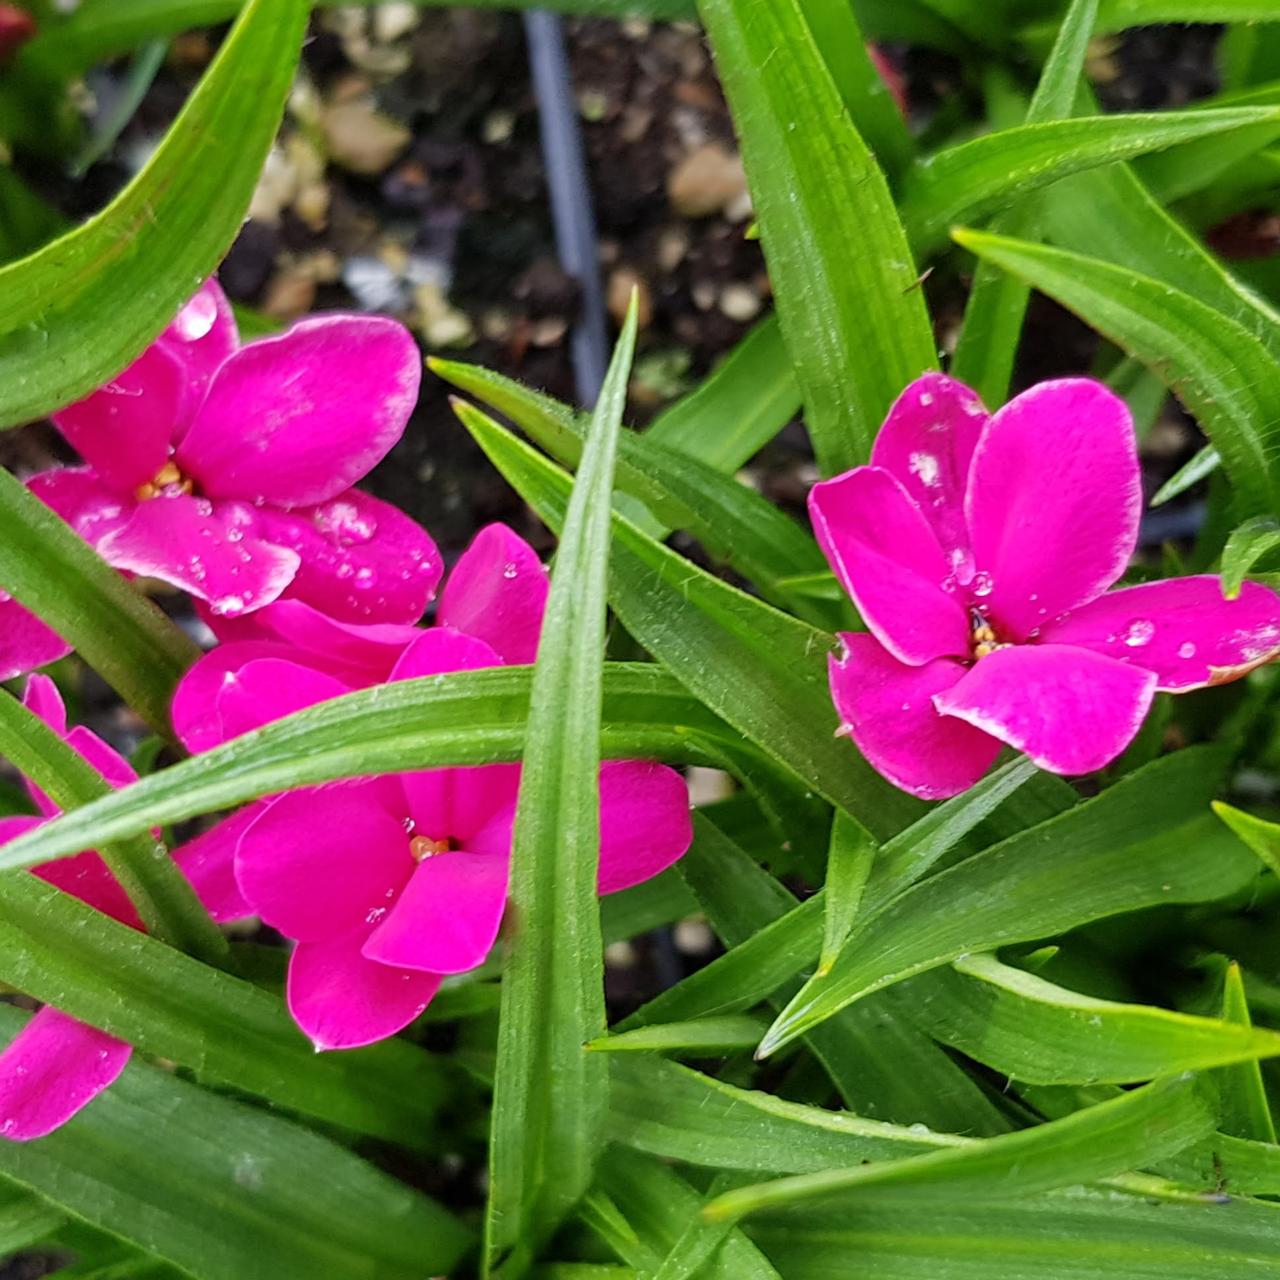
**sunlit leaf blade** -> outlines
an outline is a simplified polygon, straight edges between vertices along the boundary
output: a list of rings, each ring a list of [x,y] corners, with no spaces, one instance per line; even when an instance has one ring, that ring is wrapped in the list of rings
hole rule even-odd
[[[1278,366],[1258,340],[1244,328],[1184,292],[1126,269],[1080,254],[971,231],[957,232],[954,238],[980,256],[1010,271],[1063,304],[1156,372],[1193,413],[1218,450],[1244,510],[1256,512],[1274,510],[1280,502],[1280,382]]]
[[[1273,516],[1257,516],[1245,522],[1232,531],[1223,550],[1221,571],[1223,596],[1229,600],[1238,597],[1244,580],[1257,562],[1280,545],[1280,520]]]
[[[824,921],[823,940],[819,960],[819,972],[829,971],[856,918],[876,855],[876,844],[865,828],[843,813],[837,813],[833,823],[828,855],[827,874],[824,886]]]
[[[813,978],[776,1021],[759,1052],[771,1052],[862,996],[966,954],[1045,937],[1107,916],[1168,902],[1198,902],[1224,897],[1246,886],[1257,865],[1235,838],[1219,839],[1206,809],[1225,762],[1217,748],[1189,748],[1131,774],[1094,799],[1034,829],[964,861],[900,895],[856,930],[828,976]]]
[[[661,1024],[638,1027],[630,1031],[618,1032],[589,1042],[587,1047],[594,1051],[615,1052],[679,1052],[697,1050],[720,1052],[754,1047],[764,1029],[764,1024],[756,1018],[727,1016],[718,1018],[703,1018],[680,1023]]]
[[[1006,1076],[1033,1084],[1132,1083],[1182,1071],[1193,1071],[1280,1055],[1280,1033],[1143,1005],[1103,1000],[1073,992],[1026,971],[1003,964],[991,955],[973,954],[901,984],[892,994],[896,1004],[925,1031]]]
[[[1221,456],[1213,446],[1206,446],[1200,450],[1156,491],[1150,501],[1150,507],[1158,507],[1180,495],[1212,474],[1221,464]]]
[[[352,1053],[319,1055],[293,1024],[278,997],[191,958],[113,920],[67,894],[26,873],[0,876],[0,981],[132,1043],[142,1051],[189,1068],[199,1080],[261,1096],[275,1104],[356,1131],[411,1145],[424,1145],[447,1087],[442,1064],[400,1041]]]
[[[0,1149],[0,1172],[66,1211],[178,1265],[201,1280],[312,1280],[319,1276],[345,1280],[415,1280],[426,1270],[444,1272],[456,1262],[468,1244],[468,1232],[434,1203],[325,1138],[261,1110],[213,1094],[136,1061],[111,1088],[55,1134],[31,1143],[4,1142]],[[17,1010],[0,1008],[0,1028],[6,1041],[25,1020]],[[162,1135],[161,1141],[139,1142],[144,1134]]]
[[[851,1257],[857,1259],[860,1280],[1107,1280],[1152,1280],[1176,1277],[1200,1280],[1272,1280],[1280,1271],[1280,1216],[1273,1206],[1242,1200],[1221,1203],[1222,1197],[1155,1192],[1126,1196],[1110,1190],[1076,1190],[1018,1199],[931,1203],[926,1214],[917,1204],[877,1201],[860,1208],[848,1204],[822,1213],[809,1208],[800,1222],[792,1215],[753,1223],[752,1234],[789,1280],[833,1280],[846,1274]]]
[[[878,835],[902,828],[921,806],[876,775],[846,741],[835,739],[836,719],[827,688],[825,660],[831,637],[733,588],[650,538],[615,512],[611,553],[610,602],[629,632],[695,695],[766,753],[790,769],[809,786],[862,820]],[[561,525],[570,480],[565,473],[483,414],[465,405],[458,405],[459,417],[507,480],[553,529]]]
[[[805,403],[806,420],[823,473],[831,474],[865,461],[883,416],[904,385],[936,364],[936,350],[911,255],[883,174],[843,107],[835,85],[796,0],[778,0],[765,6],[744,0],[703,0],[699,8],[738,130],[779,315]]]
[[[156,773],[56,819],[0,847],[0,870],[24,867],[167,824],[230,807],[259,796],[341,778],[446,765],[485,764],[520,758],[528,709],[530,669],[515,667],[453,673],[363,690],[295,713],[202,755]],[[768,768],[740,738],[654,665],[608,664],[602,752],[612,758],[657,758],[679,763],[704,763],[740,772],[746,779]]]
[[[1232,831],[1275,875],[1280,876],[1280,824],[1274,823],[1222,802],[1216,801],[1212,804],[1213,811]]]
[[[1175,1154],[1213,1131],[1217,1119],[1211,1091],[1193,1076],[1183,1075],[1149,1084],[1063,1118],[951,1150],[930,1153],[895,1161],[800,1175],[730,1191],[707,1206],[706,1215],[730,1219],[813,1200],[839,1199],[844,1205],[868,1197],[904,1198],[927,1206],[938,1200],[948,1203],[1005,1196],[1025,1196],[1107,1178]]]
[[[1256,1059],[1221,1068],[1215,1075],[1220,1097],[1220,1127],[1226,1134],[1271,1144],[1276,1144],[1276,1132],[1259,1064]],[[1252,1022],[1239,965],[1230,962],[1225,968],[1222,1013],[1223,1021],[1251,1030]]]
[[[103,212],[34,254],[0,269],[0,295],[7,301],[0,322],[0,426],[24,423],[86,394],[116,374],[154,338],[222,258],[241,225],[263,163],[276,132],[297,59],[308,10],[302,0],[251,0],[193,95],[142,171]]]
[[[132,901],[148,930],[160,939],[213,963],[226,955],[226,942],[163,845],[148,833],[113,844],[100,844],[97,849]],[[38,786],[60,809],[70,809],[110,793],[111,788],[93,766],[16,699],[0,692],[0,755]]]
[[[534,671],[511,856],[510,910],[515,921],[503,981],[490,1140],[485,1273],[517,1277],[588,1188],[602,1142],[608,1084],[607,1062],[583,1047],[604,1031],[603,952],[596,892],[600,820],[598,779],[612,486],[637,326],[637,304],[634,296],[586,435],[579,475],[568,503]]]
[[[1034,191],[1089,168],[1116,163],[1184,142],[1263,124],[1280,123],[1280,112],[1273,108],[1226,108],[1218,110],[1103,116],[1029,124],[989,134],[938,153],[922,163],[903,197],[902,218],[918,250],[937,248],[953,222],[975,218],[1026,193]]]
[[[30,608],[70,644],[158,732],[169,735],[169,704],[176,681],[200,654],[193,642],[112,568],[8,472],[0,468],[0,589]]]

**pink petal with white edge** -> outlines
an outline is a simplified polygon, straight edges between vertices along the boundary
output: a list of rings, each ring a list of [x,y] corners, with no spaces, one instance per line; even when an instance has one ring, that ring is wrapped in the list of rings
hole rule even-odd
[[[239,348],[239,339],[231,305],[216,280],[210,278],[182,308],[160,337],[157,342],[182,363],[186,379],[186,396],[173,433],[174,444],[180,442],[204,399],[213,375],[225,360]]]
[[[693,836],[688,793],[684,778],[673,769],[658,763],[642,761],[608,761],[600,769],[600,851],[597,890],[603,894],[617,892],[652,878],[676,862],[688,849]]]
[[[1280,596],[1256,583],[1245,583],[1236,600],[1223,599],[1219,577],[1204,575],[1149,583],[1108,593],[1042,629],[1043,642],[1076,645],[1153,672],[1157,677],[1159,690],[1179,692],[1236,679],[1280,653]]]
[[[964,721],[1026,753],[1040,768],[1066,775],[1079,775],[1101,768],[1115,759],[1134,738],[1151,704],[1157,681],[1153,673],[1082,648],[1058,644],[1005,647],[979,660],[958,684],[933,696],[934,704],[943,715]]]
[[[263,920],[286,935],[304,941],[320,941],[382,918],[414,871],[407,834],[401,822],[388,813],[368,784],[355,783],[289,792],[271,801],[241,835],[235,855],[235,878],[245,901]]]
[[[36,1013],[0,1056],[0,1136],[16,1141],[26,1141],[46,1136],[67,1121],[119,1078],[133,1050],[127,1043],[47,1006]]]
[[[102,539],[125,524],[138,505],[134,500],[106,486],[90,468],[57,468],[38,474],[27,481],[27,486],[33,494],[71,526],[76,533],[95,548]]]
[[[31,675],[26,682],[23,698],[23,706],[34,714],[62,738],[67,733],[67,719],[65,705],[54,681],[45,675]]]
[[[989,416],[978,395],[962,383],[940,373],[927,373],[909,385],[892,407],[876,439],[870,462],[892,473],[924,513],[962,586],[967,585],[973,575],[973,560],[964,508],[965,495],[973,453]]]
[[[971,589],[989,612],[1003,640],[1023,640],[1058,615],[1092,600],[1120,578],[1135,547],[1142,499],[1133,423],[1125,403],[1103,385],[1083,378],[1040,383],[998,410],[985,428],[973,459],[965,507],[978,571]]]
[[[152,480],[168,460],[172,436],[187,394],[186,372],[178,359],[159,344],[152,344],[135,362],[96,392],[52,415],[55,425],[107,486],[131,498],[139,486]]]
[[[173,858],[214,920],[219,923],[240,920],[255,914],[238,887],[234,871],[235,854],[244,831],[265,811],[271,801],[262,800],[251,803],[173,851]]]
[[[176,454],[180,468],[197,479],[200,491],[211,497],[229,497],[293,507],[326,502],[366,475],[400,438],[417,398],[422,362],[416,344],[403,325],[382,317],[329,315],[300,321],[284,334],[251,342],[226,360],[217,371],[204,402]]]
[[[362,955],[381,964],[441,974],[465,973],[483,962],[496,940],[506,903],[509,866],[508,859],[459,849],[423,858],[388,915],[378,923],[362,947]]]
[[[160,496],[139,504],[127,523],[98,541],[98,551],[115,567],[169,582],[206,601],[215,613],[238,616],[274,601],[293,579],[299,567],[298,553],[262,540],[245,531],[246,515],[242,510],[227,511],[205,499],[179,494]]]
[[[535,661],[549,586],[548,574],[533,548],[504,524],[490,524],[476,535],[449,575],[441,595],[437,616],[440,623],[484,640],[509,664],[529,664]]]
[[[931,801],[962,793],[982,777],[1000,752],[1000,742],[964,723],[938,715],[932,699],[966,675],[964,666],[944,658],[918,667],[902,664],[869,634],[841,633],[844,654],[829,658],[829,680],[832,697],[844,732],[848,733],[863,756],[877,771],[901,789]]]
[[[964,655],[969,649],[970,621],[958,595],[954,572],[925,517],[893,474],[880,468],[863,466],[811,488],[808,503],[815,534],[828,561],[857,606],[866,625],[894,655],[902,661],[916,666],[940,657]]]
[[[367,926],[348,934],[320,942],[298,943],[290,960],[286,993],[289,1010],[297,1024],[320,1050],[356,1048],[392,1036],[413,1021],[427,1006],[440,987],[440,975],[391,967],[366,959],[360,952],[369,932]]]
[[[428,532],[394,506],[352,488],[326,504],[287,512],[266,508],[259,513],[261,535],[277,545],[294,550],[302,563],[286,594],[341,622],[358,624],[417,623],[434,594],[443,569],[439,553]]]
[[[4,593],[0,591],[0,681],[8,680],[53,662],[71,652],[72,647],[26,608]]]

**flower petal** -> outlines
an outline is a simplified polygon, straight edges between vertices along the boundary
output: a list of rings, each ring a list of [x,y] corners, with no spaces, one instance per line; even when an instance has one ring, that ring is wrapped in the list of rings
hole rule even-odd
[[[287,1004],[296,1023],[320,1050],[355,1048],[390,1037],[412,1022],[426,1007],[440,986],[440,975],[390,967],[364,958],[360,951],[369,933],[366,926],[353,932],[323,941],[298,943],[290,960],[287,985]]]
[[[270,805],[269,799],[251,803],[172,851],[175,861],[214,920],[219,923],[241,920],[255,913],[244,897],[235,878],[234,859],[242,834]]]
[[[1153,673],[1082,648],[1058,644],[1004,647],[979,660],[958,683],[934,696],[934,703],[945,716],[958,718],[1026,753],[1041,768],[1067,775],[1088,773],[1109,764],[1134,738],[1149,708],[1158,681]]]
[[[131,1045],[48,1006],[39,1011],[0,1055],[0,1136],[20,1142],[45,1136],[66,1122],[118,1078],[132,1053]]]
[[[1156,673],[1159,690],[1179,692],[1236,679],[1280,653],[1280,597],[1260,584],[1246,582],[1236,600],[1223,599],[1219,577],[1204,575],[1149,583],[1110,592],[1042,629],[1044,642],[1079,646]]]
[[[156,342],[182,363],[186,378],[186,397],[175,426],[173,441],[178,443],[185,434],[196,411],[204,399],[213,375],[224,361],[239,348],[239,337],[230,303],[216,280],[211,277],[181,309]]]
[[[70,652],[73,648],[37,617],[7,594],[0,592],[0,681],[5,681],[53,662]]]
[[[688,850],[693,837],[689,797],[684,778],[672,768],[648,761],[607,761],[600,768],[600,852],[597,890],[603,894],[616,892],[648,880],[676,862]]]
[[[966,672],[960,663],[942,658],[921,666],[903,665],[869,634],[840,633],[844,652],[829,659],[829,688],[842,725],[866,760],[895,786],[925,799],[936,800],[959,794],[979,780],[999,754],[1000,743],[987,734],[939,715],[933,704],[934,696],[954,685]]]
[[[139,930],[143,929],[142,921],[124,890],[98,854],[92,850],[50,861],[31,868],[36,877],[82,901],[119,922]]]
[[[486,641],[509,664],[527,664],[535,661],[549,585],[547,572],[533,548],[506,526],[497,522],[482,529],[457,561],[442,590],[437,616],[440,623]]]
[[[978,571],[973,587],[1005,639],[1022,641],[1050,620],[1095,598],[1121,576],[1135,547],[1142,499],[1134,431],[1127,405],[1102,384],[1086,379],[1067,379],[1040,383],[1001,408],[986,426],[973,459],[965,509]]]
[[[246,516],[240,511],[229,512],[205,500],[182,494],[159,496],[138,505],[126,524],[99,540],[98,551],[115,567],[166,581],[206,601],[215,614],[239,615],[272,602],[290,584],[299,567],[298,553],[245,533]]]
[[[171,438],[187,394],[187,378],[181,362],[161,344],[152,344],[132,364],[103,387],[53,415],[54,424],[106,485],[127,496],[154,478],[169,458]]]
[[[31,477],[26,483],[30,491],[74,529],[76,533],[95,548],[105,536],[125,524],[137,505],[131,497],[126,497],[106,486],[91,468],[68,468],[51,469]]]
[[[496,940],[506,903],[509,865],[507,858],[459,850],[423,858],[387,917],[377,924],[362,948],[364,957],[382,964],[442,974],[465,973],[483,962]]]
[[[976,391],[941,373],[927,373],[910,384],[893,405],[875,441],[870,462],[892,473],[927,518],[962,587],[972,579],[973,560],[964,508],[965,495],[973,453],[989,416]]]
[[[809,495],[809,509],[817,539],[831,566],[857,606],[867,626],[897,659],[917,666],[939,657],[964,655],[969,649],[970,621],[957,593],[956,578],[927,520],[895,476],[880,468],[863,466],[814,486]]]
[[[326,504],[287,512],[266,508],[258,513],[260,535],[299,554],[301,565],[286,594],[342,622],[363,624],[384,623],[413,624],[420,619],[435,590],[443,570],[439,552],[427,531],[390,504],[352,488]]]
[[[24,691],[23,706],[34,714],[61,737],[65,737],[67,730],[67,718],[65,705],[56,685],[49,677],[37,674],[29,676]]]
[[[184,472],[196,477],[202,494],[293,506],[326,502],[367,474],[400,438],[416,401],[422,362],[416,345],[405,327],[385,317],[329,315],[303,320],[283,334],[253,341],[223,361],[175,457]]]
[[[306,941],[320,941],[382,917],[415,869],[405,829],[370,792],[369,784],[357,783],[294,791],[273,799],[242,833],[235,855],[235,878],[245,901],[267,923],[288,936]]]

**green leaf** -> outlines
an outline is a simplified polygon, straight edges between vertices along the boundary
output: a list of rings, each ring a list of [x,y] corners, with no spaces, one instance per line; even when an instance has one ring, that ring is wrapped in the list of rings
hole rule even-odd
[[[894,1003],[929,1034],[1004,1075],[1031,1084],[1131,1083],[1177,1072],[1199,1070],[1280,1055],[1280,1034],[1144,1005],[1118,1003],[1079,994],[984,954],[973,954],[905,982],[893,991]]]
[[[938,361],[931,329],[909,249],[883,173],[843,107],[837,88],[796,0],[780,0],[763,6],[747,0],[703,0],[699,8],[738,130],[781,325],[794,362],[806,410],[806,420],[822,472],[829,475],[866,461],[881,420],[903,387]]]
[[[763,1023],[756,1018],[727,1016],[718,1018],[709,1017],[683,1022],[644,1026],[628,1031],[614,1033],[589,1042],[587,1048],[594,1051],[617,1052],[681,1052],[693,1050],[728,1051],[754,1047],[764,1029]]]
[[[1273,516],[1258,516],[1246,521],[1232,531],[1223,550],[1221,574],[1223,595],[1227,599],[1238,598],[1245,579],[1255,564],[1280,544],[1280,520]]]
[[[951,367],[951,375],[975,388],[985,403],[996,407],[1006,399],[1030,290],[1024,283],[987,263],[980,263],[975,273]],[[1097,12],[1098,0],[1074,0],[1063,20],[1023,122],[1031,125],[1070,117]],[[1031,200],[1014,206],[999,216],[991,228],[998,233],[1034,240],[1039,222],[1037,201]]]
[[[227,953],[226,941],[200,902],[190,884],[159,841],[149,833],[98,846],[100,854],[129,897],[147,929],[159,939],[210,962],[219,962]],[[14,698],[0,692],[0,754],[37,786],[64,811],[109,794],[112,788],[85,758]]]
[[[1192,1075],[1184,1075],[1148,1084],[1097,1105],[1035,1127],[986,1139],[960,1148],[845,1169],[804,1174],[731,1191],[709,1204],[704,1211],[709,1217],[736,1219],[749,1214],[814,1200],[838,1199],[841,1205],[884,1196],[908,1200],[923,1207],[939,1200],[952,1204],[1001,1196],[1024,1196],[1106,1178],[1177,1153],[1212,1132],[1217,1121],[1210,1091]]]
[[[485,764],[518,759],[523,747],[531,670],[513,667],[454,673],[375,687],[310,707],[192,759],[149,776],[49,822],[0,848],[0,871],[24,867],[228,807],[265,795],[336,779],[448,765]],[[605,723],[601,750],[612,758],[652,758],[738,769],[748,781],[761,765],[735,734],[654,665],[608,664],[605,686]]]
[[[919,1203],[876,1201],[860,1208],[848,1205],[822,1213],[810,1209],[800,1222],[791,1217],[760,1221],[751,1232],[788,1280],[830,1280],[847,1275],[850,1259],[857,1259],[859,1280],[1105,1280],[1250,1280],[1280,1276],[1280,1217],[1273,1206],[1242,1200],[1223,1203],[1221,1196],[1193,1197],[1154,1190],[1145,1197],[1107,1190],[1076,1190],[1018,1199],[935,1201],[924,1214]]]
[[[201,1280],[397,1280],[450,1269],[468,1245],[468,1233],[444,1210],[329,1140],[254,1107],[217,1096],[155,1068],[134,1061],[113,1086],[54,1134],[32,1143],[5,1142],[0,1148],[0,1174],[35,1192],[63,1210],[174,1263]],[[0,1008],[0,1030],[7,1041],[25,1019],[16,1009]]]
[[[1276,1131],[1258,1061],[1254,1059],[1222,1068],[1215,1075],[1220,1097],[1220,1127],[1226,1134],[1271,1144],[1276,1144]],[[1252,1030],[1252,1021],[1239,966],[1233,962],[1225,967],[1222,1013],[1223,1021],[1248,1030]]]
[[[828,972],[853,927],[876,856],[877,846],[869,832],[846,814],[837,812],[832,826],[824,894],[823,940],[819,958],[819,973]]]
[[[276,132],[297,59],[308,12],[303,0],[250,0],[204,78],[144,168],[104,211],[34,254],[0,268],[0,293],[7,301],[0,323],[0,425],[11,426],[32,420],[95,389],[120,371],[163,329],[194,289],[216,266],[240,228],[263,163]]]
[[[603,1139],[608,1083],[607,1062],[583,1048],[605,1030],[602,947],[596,889],[599,851],[599,770],[611,491],[637,326],[637,304],[634,296],[588,429],[578,479],[568,503],[533,678],[511,857],[510,909],[517,923],[504,972],[490,1141],[485,1273],[518,1276],[530,1267],[538,1249],[587,1190]]]
[[[1207,445],[1199,451],[1157,490],[1151,499],[1149,504],[1152,508],[1160,506],[1185,492],[1215,472],[1221,464],[1221,456],[1216,448]]]
[[[447,1093],[443,1064],[406,1043],[395,1041],[367,1050],[319,1055],[292,1022],[278,997],[191,958],[112,919],[27,873],[0,876],[0,979],[64,1012],[125,1039],[143,1052],[181,1064],[202,1081],[259,1095],[272,1103],[359,1132],[418,1147],[429,1141],[433,1118]]]
[[[830,636],[768,606],[716,578],[650,538],[615,511],[611,552],[610,602],[627,630],[701,701],[814,790],[865,822],[877,834],[889,834],[920,811],[920,805],[877,776],[846,741],[835,739],[836,718],[827,687],[825,656],[831,645]],[[459,417],[505,478],[553,529],[560,527],[570,482],[566,474],[479,411],[465,405],[454,406]]]
[[[183,632],[109,566],[73,531],[8,472],[0,468],[0,592],[7,592],[51,626],[158,732],[170,736],[169,704],[176,681],[199,655],[199,649]]]
[[[1252,333],[1184,292],[1121,267],[1075,253],[970,231],[955,232],[956,241],[1021,278],[1081,316],[1088,323],[1154,370],[1195,416],[1219,451],[1243,508],[1254,512],[1280,507],[1280,383],[1276,362]]]
[[[972,220],[1023,195],[1090,168],[1120,162],[1151,151],[1252,126],[1280,124],[1280,110],[1273,108],[1239,108],[1229,109],[1101,116],[1033,123],[989,134],[934,154],[918,167],[901,200],[902,218],[918,251],[925,252],[942,244],[951,225],[962,218]]]
[[[1280,824],[1268,821],[1222,802],[1214,801],[1211,806],[1214,812],[1241,841],[1256,854],[1266,867],[1275,875],[1280,876]]]
[[[1207,807],[1226,761],[1218,748],[1189,748],[1125,777],[1098,797],[914,886],[862,921],[829,974],[811,979],[778,1019],[760,1046],[760,1055],[770,1053],[860,997],[966,954],[1048,936],[1101,918],[1166,902],[1197,902],[1220,898],[1242,889],[1254,873],[1254,863],[1235,839],[1217,839]]]
[[[1161,23],[1264,22],[1277,20],[1276,8],[1267,0],[1103,0],[1099,18],[1099,32],[1104,33],[1122,30],[1128,27]]]
[[[63,1223],[63,1214],[53,1206],[15,1184],[0,1180],[0,1257],[10,1258],[15,1254],[49,1235]]]

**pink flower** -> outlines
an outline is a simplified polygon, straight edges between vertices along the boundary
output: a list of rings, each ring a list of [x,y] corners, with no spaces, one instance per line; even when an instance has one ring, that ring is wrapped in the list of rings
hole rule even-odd
[[[207,603],[214,614],[228,617],[251,612],[283,596],[306,601],[343,620],[410,622],[418,620],[441,575],[438,552],[425,530],[391,506],[352,488],[399,440],[416,399],[420,376],[419,352],[404,327],[386,318],[337,315],[309,317],[282,334],[240,345],[228,303],[212,280],[186,305],[163,335],[110,384],[54,415],[55,423],[89,466],[57,469],[33,478],[29,487],[117,568],[170,582]]]
[[[182,856],[189,875],[219,918],[254,913],[297,942],[289,967],[288,1003],[298,1025],[322,1049],[357,1047],[397,1033],[425,1008],[445,975],[464,972],[481,964],[496,940],[506,903],[510,844],[519,777],[517,764],[412,772],[295,791],[254,803],[209,832],[193,866],[191,848]],[[177,731],[192,748],[203,748],[360,685],[533,660],[548,588],[545,572],[531,548],[501,524],[483,529],[455,567],[441,596],[437,626],[404,636],[385,627],[341,626],[292,601],[271,607],[254,620],[255,635],[227,643],[198,662],[179,687],[172,710]],[[618,891],[656,875],[683,855],[692,837],[686,789],[679,773],[656,763],[615,760],[601,766],[601,893]],[[226,891],[228,861],[234,866],[234,891]]]
[[[892,409],[874,447],[871,463],[815,486],[808,499],[815,532],[833,570],[853,599],[870,634],[842,634],[843,653],[830,661],[830,685],[842,726],[876,770],[906,791],[931,799],[958,794],[983,775],[1004,743],[1026,753],[1041,768],[1068,775],[1090,772],[1111,762],[1135,736],[1156,691],[1182,692],[1237,678],[1280,652],[1280,597],[1248,582],[1236,600],[1224,600],[1217,576],[1203,575],[1107,591],[1122,575],[1136,544],[1142,497],[1132,422],[1124,403],[1099,383],[1079,378],[1041,383],[989,416],[973,391],[944,375],[928,374],[907,388]]]
[[[19,1142],[44,1136],[68,1120],[119,1077],[132,1051],[127,1043],[48,1006],[36,1013],[23,1030],[0,1055],[0,1135]],[[90,851],[48,862],[32,869],[33,874],[132,928],[143,927],[129,899],[97,853]],[[136,779],[136,773],[114,750],[82,725],[67,731],[65,709],[56,688],[46,676],[32,676],[28,681],[24,703],[61,736],[113,786],[122,786]],[[0,845],[40,825],[59,811],[32,783],[27,787],[43,817],[0,817]]]

